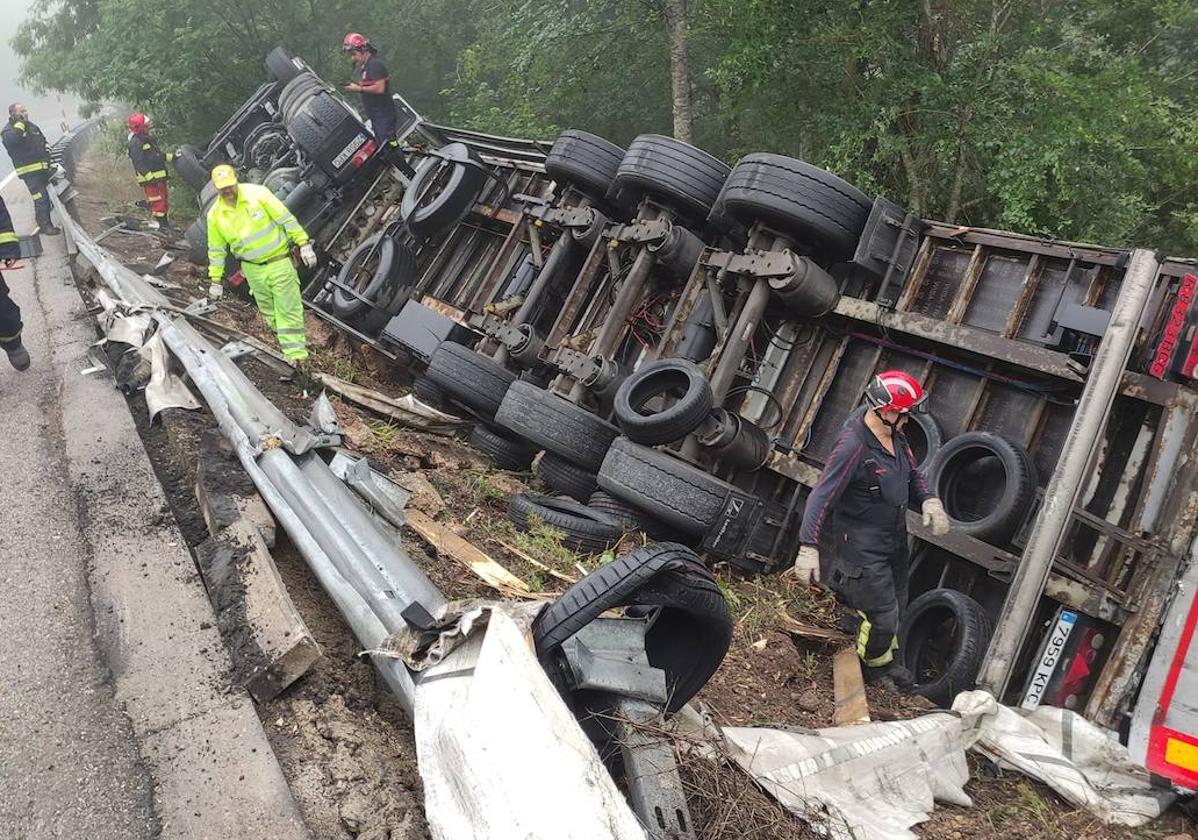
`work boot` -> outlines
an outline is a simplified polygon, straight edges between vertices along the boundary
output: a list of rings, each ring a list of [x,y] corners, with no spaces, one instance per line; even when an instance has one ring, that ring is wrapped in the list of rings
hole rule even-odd
[[[61,234],[61,229],[53,225],[54,224],[48,221],[43,224],[39,224],[39,233],[52,236]]]
[[[880,666],[863,668],[865,682],[881,685],[893,691],[904,693],[912,693],[915,688],[914,676],[907,668],[896,661],[891,662]]]
[[[31,363],[30,357],[27,351],[19,341],[14,347],[6,347],[5,350],[9,360],[13,367],[19,371],[23,371],[29,368]]]

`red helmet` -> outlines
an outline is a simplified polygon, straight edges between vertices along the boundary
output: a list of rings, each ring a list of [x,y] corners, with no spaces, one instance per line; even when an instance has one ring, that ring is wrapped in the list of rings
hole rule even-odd
[[[904,414],[913,411],[921,411],[927,395],[918,381],[912,375],[900,370],[889,370],[876,375],[865,390],[865,400],[875,410],[891,409]]]
[[[127,123],[129,130],[135,133],[139,133],[144,131],[148,123],[147,117],[143,113],[137,112],[132,112],[127,119]]]
[[[351,52],[355,50],[367,49],[370,47],[370,43],[362,34],[352,32],[345,35],[342,46],[344,52]]]

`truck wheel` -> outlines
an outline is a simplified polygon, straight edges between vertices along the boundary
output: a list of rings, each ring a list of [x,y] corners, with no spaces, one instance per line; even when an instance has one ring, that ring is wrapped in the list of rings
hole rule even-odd
[[[296,76],[285,85],[278,98],[279,109],[284,125],[288,125],[307,103],[311,99],[317,95],[323,88],[322,81],[311,72],[303,72]]]
[[[730,492],[736,490],[733,486],[669,454],[633,442],[625,438],[618,438],[611,446],[599,471],[598,483],[601,488],[647,512],[652,516],[688,535],[700,536],[717,521]]]
[[[522,441],[505,436],[500,430],[483,423],[476,423],[473,428],[468,440],[469,444],[488,457],[498,469],[516,472],[526,472],[529,468],[535,453]]]
[[[597,488],[597,479],[596,475],[561,458],[550,452],[545,452],[538,464],[536,472],[538,477],[557,494],[568,496],[586,505]]]
[[[496,422],[541,448],[590,471],[597,471],[603,462],[609,446],[619,433],[616,427],[582,408],[550,392],[527,382],[520,381],[512,385],[495,415]]]
[[[445,391],[425,376],[421,376],[413,382],[411,392],[420,402],[442,411],[446,407],[447,397]]]
[[[963,593],[950,589],[933,589],[919,596],[907,606],[900,627],[900,649],[904,663],[915,677],[916,692],[946,709],[958,692],[972,690],[994,628],[991,619],[979,603]]]
[[[271,50],[265,58],[265,66],[269,73],[280,82],[287,83],[303,72],[303,68],[289,51],[279,45]]]
[[[452,143],[440,149],[439,153],[449,158],[427,157],[416,169],[416,173],[401,199],[401,214],[414,236],[426,239],[435,236],[456,224],[469,210],[483,187],[486,176],[478,167],[464,162],[471,159],[468,147],[460,143]]]
[[[201,192],[206,184],[210,183],[210,173],[201,161],[199,151],[193,146],[185,144],[181,147],[173,160],[173,164],[177,173],[197,194]]]
[[[374,333],[381,329],[398,310],[397,301],[401,306],[404,300],[399,300],[417,279],[417,270],[414,256],[409,249],[389,238],[379,234],[364,241],[352,252],[342,266],[337,279],[339,283],[353,288],[363,297],[378,304],[379,308],[373,308],[339,287],[334,287],[331,302],[332,311],[338,317],[348,322],[356,322],[364,332]]]
[[[942,500],[953,527],[975,538],[1000,545],[1006,543],[1016,532],[1023,520],[1033,499],[1037,482],[1034,465],[1027,451],[1021,445],[987,432],[968,432],[951,439],[939,450],[930,467],[928,478],[931,489]]]
[[[427,378],[443,390],[450,399],[476,412],[486,420],[493,419],[516,375],[492,359],[454,342],[446,341],[441,343],[431,356],[426,374]]]
[[[562,132],[551,148],[545,160],[545,171],[560,184],[570,184],[592,199],[603,201],[615,178],[621,162],[625,154],[625,150],[601,137],[582,131],[569,129]]]
[[[186,258],[195,265],[206,266],[208,262],[207,249],[207,230],[205,217],[201,216],[192,223],[185,231],[185,238],[189,246]]]
[[[698,427],[713,409],[713,396],[711,388],[701,369],[693,363],[682,359],[664,359],[647,364],[624,380],[617,391],[614,404],[614,413],[623,434],[632,441],[647,445],[665,444],[681,439]],[[651,404],[656,404],[665,398],[672,398],[673,402],[660,409],[647,407]]]
[[[703,219],[708,215],[730,171],[728,166],[706,152],[676,139],[659,135],[645,134],[637,137],[630,145],[620,164],[613,185],[615,203],[622,206],[632,206],[641,195],[647,194],[672,206],[686,218]]]
[[[618,607],[657,607],[658,613],[646,635],[646,652],[650,665],[665,671],[669,700],[665,711],[675,713],[705,685],[724,659],[732,637],[733,622],[726,600],[698,557],[686,547],[672,543],[656,543],[636,549],[604,565],[579,580],[539,613],[532,627],[534,645],[542,665],[563,694],[568,692],[560,646],[601,614]]]
[[[943,434],[938,423],[930,413],[924,412],[910,415],[911,420],[904,429],[904,434],[915,458],[918,468],[926,472],[930,464],[943,445]]]
[[[643,532],[654,540],[687,544],[690,540],[675,529],[670,528],[643,510],[601,489],[595,491],[586,502],[588,506],[616,519],[628,529]]]
[[[532,530],[535,519],[563,533],[562,545],[575,552],[595,555],[601,554],[619,542],[624,532],[623,527],[613,519],[573,500],[528,494],[519,494],[512,497],[509,504],[508,519],[520,530],[526,532]]]
[[[873,202],[862,192],[838,177],[798,159],[767,153],[755,153],[742,158],[732,170],[715,205],[712,218],[726,216],[748,227],[760,220],[814,248],[817,252],[839,259],[847,259],[853,255]]]

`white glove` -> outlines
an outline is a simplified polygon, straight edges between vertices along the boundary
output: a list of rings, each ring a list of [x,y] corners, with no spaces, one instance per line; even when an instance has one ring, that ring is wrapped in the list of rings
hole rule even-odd
[[[223,294],[223,283],[210,283],[208,290],[208,296],[209,300],[214,301],[219,300]]]
[[[799,550],[794,563],[793,570],[796,578],[802,585],[809,585],[820,582],[820,560],[818,548],[811,545],[802,545]]]
[[[934,497],[926,500],[922,505],[921,509],[923,526],[930,529],[934,536],[942,536],[948,533],[950,529],[950,522],[942,503],[939,499]]]
[[[301,260],[305,267],[312,268],[317,264],[317,256],[310,242],[300,246],[299,252]]]

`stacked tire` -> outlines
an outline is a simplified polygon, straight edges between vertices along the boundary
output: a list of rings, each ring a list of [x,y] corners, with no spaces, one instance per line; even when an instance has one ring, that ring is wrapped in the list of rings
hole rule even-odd
[[[425,378],[444,393],[446,399],[466,409],[485,421],[493,420],[511,385],[516,379],[516,375],[492,359],[460,344],[446,340],[431,355]]]
[[[419,277],[415,254],[406,244],[379,233],[360,243],[343,263],[330,299],[330,306],[334,315],[369,335],[376,335],[405,304]]]

